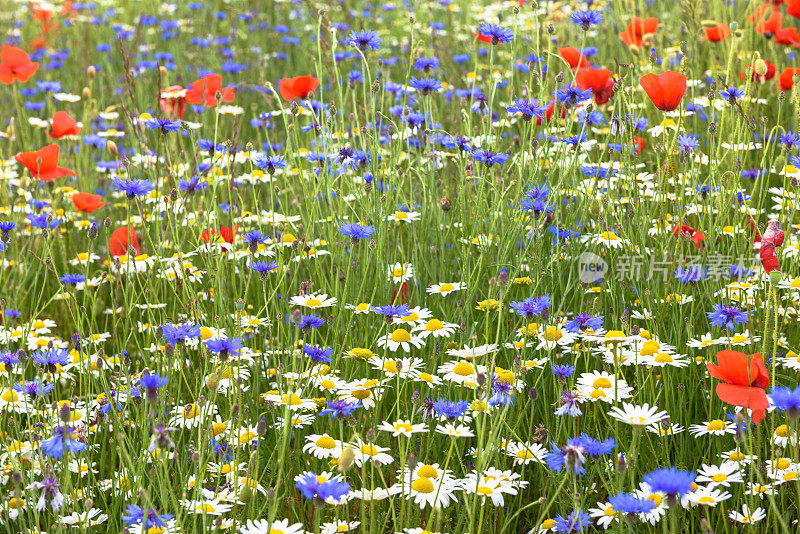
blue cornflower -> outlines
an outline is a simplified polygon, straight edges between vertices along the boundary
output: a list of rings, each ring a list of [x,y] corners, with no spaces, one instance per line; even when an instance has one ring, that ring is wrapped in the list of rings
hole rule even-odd
[[[465,401],[448,401],[442,397],[433,402],[433,408],[440,417],[445,418],[451,421],[454,421],[462,416],[469,407],[469,403]]]
[[[489,38],[492,45],[508,43],[515,39],[513,29],[507,28],[502,28],[496,24],[484,22],[478,28],[478,33]]]
[[[575,366],[569,365],[562,365],[552,364],[551,369],[555,376],[560,380],[564,380],[573,374],[575,370]]]
[[[67,285],[77,285],[83,282],[86,278],[86,276],[82,274],[66,274],[58,278],[61,282]]]
[[[344,419],[354,411],[361,406],[360,402],[350,403],[344,400],[335,400],[333,401],[327,401],[327,408],[319,412],[319,416],[331,415],[335,419]]]
[[[612,436],[603,441],[596,440],[584,433],[580,437],[572,438],[568,443],[575,445],[580,445],[586,453],[592,456],[604,456],[610,454],[616,446],[616,442]]]
[[[594,317],[588,313],[582,312],[574,317],[573,319],[566,323],[565,328],[569,333],[577,333],[580,331],[584,331],[588,330],[595,331],[601,329],[602,327],[604,316]]]
[[[258,249],[258,244],[266,244],[267,236],[259,230],[251,230],[244,234],[243,237],[248,244],[248,247],[251,252],[255,253]]]
[[[539,119],[543,119],[548,106],[543,105],[539,105],[535,99],[531,100],[527,100],[522,98],[517,98],[512,105],[507,106],[507,110],[510,114],[521,113],[525,121],[531,121],[535,117]]]
[[[295,486],[307,499],[312,500],[317,499],[324,502],[331,498],[334,501],[339,501],[350,492],[349,482],[332,479],[322,482],[315,473],[309,473],[296,482]]]
[[[52,437],[41,442],[41,448],[50,458],[61,459],[63,452],[66,450],[72,453],[76,453],[84,451],[88,445],[73,438],[73,428],[66,426],[59,426],[54,429],[54,433]]]
[[[579,103],[591,99],[593,94],[591,89],[584,90],[576,86],[565,86],[556,90],[555,90],[553,94],[557,101],[568,107],[572,107]]]
[[[285,168],[288,165],[284,157],[280,155],[276,155],[256,154],[251,159],[252,163],[257,167],[264,170],[271,175],[275,173],[277,169]]]
[[[0,354],[0,363],[4,368],[6,372],[9,372],[13,365],[20,363],[19,357],[17,352],[11,351],[2,351]]]
[[[502,153],[495,153],[487,150],[479,149],[474,149],[471,153],[473,160],[483,164],[487,167],[491,167],[494,165],[502,165],[509,159],[509,155]]]
[[[161,376],[157,373],[152,373],[150,374],[144,374],[139,378],[138,383],[141,387],[145,389],[148,395],[156,395],[158,389],[166,385],[169,381],[169,376]]]
[[[27,489],[36,489],[41,490],[40,496],[37,502],[37,511],[41,511],[45,509],[48,502],[53,510],[57,510],[61,508],[64,501],[63,496],[60,490],[60,484],[57,478],[53,477],[48,477],[39,482],[34,482],[27,486]]]
[[[515,311],[515,313],[528,319],[540,316],[546,310],[551,306],[550,298],[548,294],[540,297],[529,297],[522,301],[514,301],[510,303],[510,307]]]
[[[120,517],[127,526],[133,526],[143,522],[144,526],[143,531],[149,531],[149,529],[154,528],[159,531],[163,531],[167,525],[168,522],[172,520],[175,516],[166,513],[162,514],[156,509],[143,509],[137,505],[132,504],[127,507],[124,514]]]
[[[304,354],[307,356],[313,361],[317,363],[329,363],[331,360],[331,356],[333,353],[333,349],[326,347],[317,347],[309,345],[304,345],[303,350]],[[312,317],[318,319],[316,316],[303,316],[306,317]]]
[[[581,27],[586,32],[591,26],[600,24],[604,18],[603,14],[595,10],[581,10],[573,12],[570,16],[570,20],[575,24]]]
[[[265,262],[251,261],[248,266],[252,270],[258,273],[261,277],[265,279],[268,275],[270,273],[277,270],[278,266],[277,262]]]
[[[343,222],[341,225],[340,230],[343,236],[351,238],[353,242],[357,242],[360,239],[369,239],[372,234],[377,230],[373,227],[368,225],[361,225],[357,223],[349,223]]]
[[[442,81],[432,78],[417,78],[412,76],[409,81],[409,85],[423,95],[427,95],[433,92],[439,92],[443,87]]]
[[[492,406],[504,405],[513,405],[514,394],[514,390],[511,384],[507,381],[498,379],[495,374],[492,379],[492,386],[491,388],[493,395],[487,403]]]
[[[559,472],[565,469],[569,469],[579,476],[587,472],[583,466],[585,462],[584,449],[581,444],[572,443],[568,442],[564,447],[559,448],[555,442],[551,442],[551,451],[545,454],[545,461],[549,469]]]
[[[682,134],[677,137],[677,142],[678,146],[683,153],[692,152],[699,147],[699,136],[695,134]]]
[[[407,304],[397,306],[393,305],[388,305],[375,307],[371,307],[374,312],[380,315],[384,315],[388,321],[395,317],[403,317],[408,315],[409,307]]]
[[[800,414],[800,386],[793,389],[786,387],[781,387],[773,388],[770,394],[771,398],[771,403],[779,412],[788,412],[788,417],[792,419],[797,419]]]
[[[575,417],[582,415],[582,412],[579,406],[579,394],[568,390],[564,390],[560,400],[561,404],[558,409],[553,413],[556,415],[568,415]]]
[[[198,325],[187,323],[183,323],[175,325],[169,323],[165,323],[160,326],[165,341],[173,345],[184,343],[189,339],[193,338],[197,338],[201,336],[201,327]]]
[[[780,136],[780,141],[784,146],[785,150],[789,151],[793,149],[800,144],[800,136],[792,131],[787,131]]]
[[[748,320],[748,312],[740,310],[737,305],[725,306],[718,304],[713,305],[714,310],[711,312],[707,312],[708,319],[711,319],[711,325],[714,326],[723,327],[729,330],[733,330],[738,323],[746,323]]]
[[[649,499],[637,497],[636,495],[627,493],[620,493],[608,499],[614,511],[626,514],[633,514],[646,513],[650,511],[655,507],[655,503]]]
[[[345,39],[346,44],[350,44],[356,46],[362,51],[379,49],[381,44],[381,39],[378,33],[371,30],[362,29],[358,31],[353,30]]]
[[[55,388],[55,384],[50,384],[40,381],[38,377],[31,381],[24,381],[21,383],[15,383],[13,387],[15,391],[21,392],[33,399],[38,396],[42,396],[47,394]]]
[[[520,205],[525,211],[533,211],[536,218],[542,213],[549,213],[553,211],[556,206],[548,204],[549,188],[548,184],[542,184],[541,186],[537,185],[528,188],[524,195]]]
[[[745,96],[745,90],[739,88],[731,86],[724,90],[719,93],[721,97],[727,100],[729,104],[734,105],[737,100]]]
[[[670,496],[682,496],[692,491],[692,484],[695,478],[694,473],[678,470],[674,468],[663,468],[652,471],[643,477],[643,481],[650,486],[653,491],[665,493]]]
[[[0,221],[0,231],[3,235],[7,235],[10,232],[15,229],[16,225],[16,223],[15,222],[7,221]]]
[[[587,513],[585,513],[580,509],[569,514],[566,518],[559,515],[553,520],[555,524],[554,528],[556,532],[573,533],[577,533],[581,532],[591,524],[591,516]]]
[[[69,351],[62,349],[52,348],[42,351],[35,351],[30,354],[31,359],[35,362],[41,365],[51,367],[49,366],[64,365],[68,364],[70,360]]]
[[[204,342],[207,349],[211,352],[218,355],[223,359],[227,358],[230,355],[235,356],[239,356],[239,351],[242,347],[242,338],[220,338],[218,339],[210,339]]]
[[[188,179],[182,177],[179,183],[179,190],[184,193],[204,192],[208,185],[208,182],[197,175],[195,175]]]
[[[165,134],[171,132],[178,132],[181,126],[181,121],[172,121],[168,119],[157,119],[153,118],[146,121],[145,123],[147,130],[159,130]]]
[[[430,58],[424,57],[417,57],[413,64],[413,68],[419,71],[422,71],[426,73],[432,70],[436,70],[439,66],[440,62],[437,56],[431,56]]]
[[[155,188],[154,184],[147,180],[133,179],[126,180],[118,177],[111,183],[119,190],[125,192],[128,198],[132,198],[138,196],[145,195],[149,193]]]
[[[674,277],[682,283],[687,283],[694,284],[708,277],[709,273],[708,269],[702,266],[694,265],[696,266],[691,266],[686,269],[679,267],[674,271]]]

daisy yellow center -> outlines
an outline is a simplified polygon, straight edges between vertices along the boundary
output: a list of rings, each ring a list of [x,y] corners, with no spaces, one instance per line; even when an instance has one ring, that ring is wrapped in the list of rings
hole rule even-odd
[[[408,217],[407,213],[405,212],[398,212],[395,214],[395,218],[398,219],[407,219]]]
[[[590,393],[590,397],[595,399],[602,398],[607,396],[605,392],[601,389],[595,389]]]
[[[18,396],[18,395],[15,391],[11,390],[6,390],[2,395],[2,399],[7,402],[17,402],[19,397]]]
[[[800,278],[796,278],[792,280],[790,284],[790,287],[795,288],[800,288]]]
[[[412,489],[419,493],[424,493],[428,494],[433,492],[434,490],[433,482],[429,478],[425,477],[420,477],[412,483]]]
[[[395,277],[401,277],[404,275],[405,271],[403,268],[395,268],[393,271],[394,278]]]
[[[336,445],[334,440],[328,436],[322,436],[316,441],[316,445],[321,448],[328,449],[334,449]]]
[[[196,417],[198,413],[198,409],[196,405],[192,404],[188,404],[184,409],[183,412],[184,418],[189,419]]]
[[[417,472],[418,476],[428,478],[438,478],[438,472],[431,464],[426,464],[420,468]]]
[[[484,486],[482,486],[477,488],[477,493],[483,495],[490,495],[494,492],[493,491],[490,487]]]
[[[353,357],[360,359],[366,359],[372,356],[373,352],[369,349],[361,348],[353,348],[350,352]]]
[[[387,372],[396,374],[398,371],[396,363],[396,361],[392,360],[391,360],[384,363],[383,368]]]
[[[398,343],[406,343],[410,341],[411,337],[408,331],[404,329],[400,328],[392,332],[391,337],[391,341]]]
[[[720,483],[726,481],[728,477],[725,474],[721,473],[717,473],[711,477],[713,482]]]
[[[440,285],[439,292],[447,292],[452,291],[455,289],[452,283],[445,283],[445,284]]]
[[[652,355],[656,353],[660,347],[658,342],[651,340],[647,340],[642,346],[640,353],[641,355],[646,356]]]
[[[596,379],[593,383],[593,387],[598,389],[601,388],[609,388],[613,387],[609,379],[605,377],[601,377]]]
[[[525,460],[529,459],[533,457],[533,454],[529,451],[524,449],[517,452],[516,455],[517,458]]]
[[[699,499],[698,498],[698,502],[705,504],[710,504],[715,502],[713,498],[709,496],[704,496]]]
[[[783,470],[788,469],[790,465],[791,465],[789,460],[785,458],[780,458],[776,463],[776,465],[779,470]]]
[[[469,376],[474,373],[474,369],[472,365],[466,362],[459,362],[454,366],[453,371],[456,375],[463,376]]]
[[[650,500],[654,503],[656,507],[661,506],[660,505],[662,501],[662,497],[658,494],[650,494],[646,499]]]
[[[371,393],[369,389],[358,389],[353,391],[352,391],[351,395],[355,398],[361,400],[363,400],[369,397]]]
[[[322,303],[320,300],[311,298],[313,299],[308,299],[305,303],[307,307],[317,307],[322,305]]]
[[[746,336],[739,334],[737,334],[732,337],[731,341],[734,343],[741,343],[746,342],[748,338]]]
[[[298,405],[302,403],[301,398],[297,395],[293,393],[285,395],[282,398],[282,403],[292,405]]]
[[[416,321],[419,319],[419,315],[415,312],[411,311],[408,315],[402,317],[402,320],[407,322],[411,322]]]
[[[722,420],[716,419],[712,421],[707,425],[707,430],[710,431],[719,431],[724,430],[725,426]]]
[[[356,310],[360,312],[363,312],[368,310],[369,308],[369,304],[367,303],[360,303],[356,306]]]
[[[437,331],[443,329],[444,325],[443,324],[440,320],[436,319],[432,319],[427,322],[425,329],[430,332]]]
[[[212,425],[212,432],[214,436],[218,435],[225,431],[226,427],[224,423],[217,422]]]
[[[745,457],[743,453],[736,451],[734,451],[730,453],[728,457],[730,461],[737,461],[735,462],[741,461],[745,459]]]
[[[798,475],[796,472],[792,471],[793,472],[788,472],[784,474],[783,479],[786,480],[792,480],[796,479]]]
[[[424,381],[428,382],[432,382],[434,380],[433,379],[432,375],[423,372],[419,374],[419,378]]]
[[[558,328],[554,326],[550,326],[546,328],[545,335],[546,341],[556,341],[560,340],[563,336],[563,332]]]
[[[604,512],[604,515],[608,517],[616,517],[618,514],[618,512],[614,510],[612,506],[607,506]]]
[[[547,530],[551,529],[555,527],[555,521],[552,519],[547,519],[542,523],[541,528],[543,530]]]
[[[785,438],[789,436],[789,428],[787,425],[783,424],[779,426],[775,429],[775,434],[780,437]]]
[[[377,454],[378,454],[378,452],[374,446],[370,444],[366,444],[361,447],[360,450],[363,454],[365,454],[369,456],[373,456]]]
[[[413,430],[413,426],[407,423],[398,423],[394,425],[394,427],[397,431],[410,432]]]
[[[203,513],[211,513],[215,512],[215,508],[210,504],[206,503],[202,503],[196,507],[196,510]]]
[[[660,353],[654,358],[655,362],[660,363],[669,363],[673,362],[673,358],[669,354],[665,353]]]
[[[614,232],[612,231],[605,231],[600,236],[602,240],[609,241],[616,241],[618,238]]]

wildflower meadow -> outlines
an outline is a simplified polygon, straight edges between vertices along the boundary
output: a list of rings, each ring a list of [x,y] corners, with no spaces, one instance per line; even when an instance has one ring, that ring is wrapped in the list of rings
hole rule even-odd
[[[0,353],[0,532],[231,533],[254,534],[387,533],[800,532],[800,33],[800,0],[324,1],[315,0],[79,1],[0,1]]]

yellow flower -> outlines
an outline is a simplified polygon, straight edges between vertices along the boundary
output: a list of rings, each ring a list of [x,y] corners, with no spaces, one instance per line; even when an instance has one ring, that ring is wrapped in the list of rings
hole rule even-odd
[[[499,310],[500,306],[500,302],[494,299],[487,299],[477,303],[476,309],[487,312]]]

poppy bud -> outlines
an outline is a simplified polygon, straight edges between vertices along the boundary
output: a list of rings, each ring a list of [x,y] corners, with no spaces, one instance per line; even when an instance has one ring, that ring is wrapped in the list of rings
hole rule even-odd
[[[109,140],[107,143],[107,147],[110,153],[114,156],[119,156],[119,151],[117,146],[115,142]]]
[[[219,376],[215,373],[210,373],[206,378],[205,383],[207,388],[211,391],[217,391],[219,384],[220,380]]]
[[[90,80],[95,78],[96,72],[96,68],[92,65],[91,65],[87,68],[86,72],[87,76]]]
[[[248,484],[244,484],[241,489],[238,496],[239,501],[245,503],[249,502],[252,497],[252,490]]]
[[[91,98],[91,89],[88,87],[84,87],[82,91],[82,98],[85,100],[87,100]]]
[[[759,58],[755,61],[754,65],[754,69],[757,75],[761,76],[765,76],[768,68],[765,61]]]
[[[781,272],[777,270],[772,270],[769,274],[770,278],[770,282],[772,285],[776,285],[781,281],[782,277]]]

